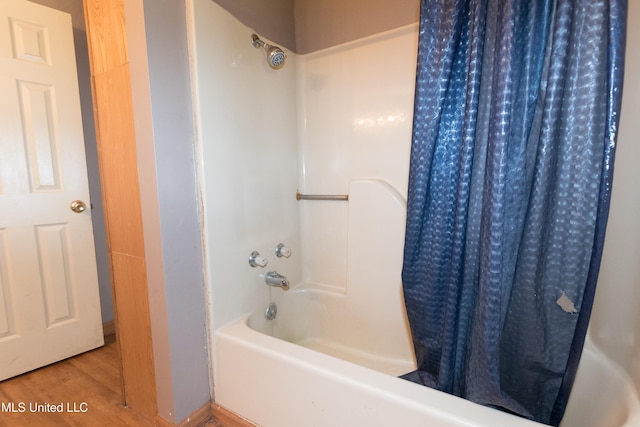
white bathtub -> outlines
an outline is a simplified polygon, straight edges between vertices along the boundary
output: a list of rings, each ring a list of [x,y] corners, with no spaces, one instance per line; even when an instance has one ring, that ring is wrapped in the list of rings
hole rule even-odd
[[[217,331],[215,335],[215,402],[263,427],[296,427],[423,426],[534,427],[540,424],[492,409],[397,378],[395,375],[412,369],[410,360],[401,361],[386,358],[338,343],[328,342],[319,337],[309,337],[300,341],[326,353],[265,334],[249,327],[251,316],[247,315]],[[587,348],[584,353],[574,391],[561,427],[632,427],[640,425],[640,410],[635,392],[623,373],[593,348]],[[298,297],[303,300],[314,291],[304,290],[289,299],[293,302]],[[256,313],[256,320],[263,313]],[[286,307],[280,307],[280,311],[286,311]]]
[[[249,317],[245,317],[219,330],[216,335],[215,399],[218,404],[237,413],[263,427],[316,427],[435,426],[443,427],[480,426],[493,427],[500,426],[519,427],[534,426],[538,424],[397,378],[391,375],[264,334],[248,327]],[[359,362],[367,358],[363,352],[355,351]],[[381,367],[380,359],[374,355],[371,362]]]
[[[287,291],[272,289],[270,298],[279,306],[276,320],[266,320],[263,312],[248,314],[216,331],[214,347],[214,398],[217,403],[264,427],[298,427],[453,426],[520,427],[542,425],[397,378],[416,368],[404,306],[400,276],[405,208],[404,199],[390,185],[378,180],[359,180],[351,183],[349,191],[346,287],[303,283]],[[624,371],[620,369],[588,341],[562,427],[640,427],[640,408],[635,390]]]

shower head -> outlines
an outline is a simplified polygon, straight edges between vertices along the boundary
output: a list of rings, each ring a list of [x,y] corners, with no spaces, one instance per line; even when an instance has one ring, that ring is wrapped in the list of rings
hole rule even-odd
[[[276,46],[271,46],[267,52],[267,60],[270,66],[274,69],[278,69],[284,66],[285,60],[285,55],[282,49]]]
[[[277,70],[284,66],[286,56],[284,52],[281,48],[267,44],[263,41],[254,33],[252,36],[252,45],[256,48],[263,48],[267,53],[267,61],[270,67]]]

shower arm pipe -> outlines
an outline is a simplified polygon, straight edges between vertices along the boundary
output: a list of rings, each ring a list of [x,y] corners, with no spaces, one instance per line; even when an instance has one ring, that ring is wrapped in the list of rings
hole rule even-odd
[[[257,34],[252,34],[252,43],[255,48],[262,48],[266,50],[268,50],[271,46],[262,41]]]
[[[319,200],[342,201],[348,201],[350,196],[346,195],[328,195],[306,194],[302,194],[298,192],[296,194],[296,200]]]

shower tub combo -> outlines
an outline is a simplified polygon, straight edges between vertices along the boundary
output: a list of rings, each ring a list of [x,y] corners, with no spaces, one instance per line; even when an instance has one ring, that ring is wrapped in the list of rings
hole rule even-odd
[[[407,164],[413,87],[417,26],[411,25],[300,57],[261,40],[258,36],[211,0],[189,0],[197,103],[204,203],[214,206],[205,216],[211,276],[210,291],[214,395],[216,403],[264,427],[440,426],[526,427],[539,424],[397,378],[416,368],[402,294],[401,276],[406,200],[394,188],[406,188],[406,174],[398,165]],[[640,406],[629,376],[588,340],[562,427],[640,427]],[[291,260],[272,259],[268,268],[248,268],[245,257],[253,251],[281,241],[292,248]],[[294,201],[295,189],[336,192],[348,188],[349,202]],[[341,246],[336,252],[333,238],[320,245],[306,234],[328,227]],[[270,284],[289,288],[268,287],[264,280],[272,270],[289,279],[285,282],[274,275]],[[277,315],[269,321],[264,312],[271,301],[277,306]],[[343,263],[339,276],[335,281],[331,263]],[[333,222],[333,208],[340,210],[339,222]],[[337,173],[312,175],[311,171],[330,170]],[[309,173],[299,178],[298,169]],[[323,218],[322,227],[313,221]],[[387,60],[379,61],[381,51]],[[339,153],[339,161],[330,154]]]
[[[483,406],[397,378],[415,369],[409,330],[404,311],[400,279],[403,233],[393,227],[402,226],[405,204],[401,196],[385,183],[373,180],[353,181],[350,187],[347,290],[341,293],[316,284],[300,283],[286,291],[273,288],[271,297],[278,307],[276,319],[267,320],[264,313],[251,313],[219,329],[215,335],[215,399],[217,403],[264,427],[337,426],[435,426],[532,427],[541,424]],[[588,342],[562,427],[628,427],[640,425],[640,410],[636,394],[626,375]],[[394,257],[395,271],[377,271],[374,266],[389,262],[389,257]]]

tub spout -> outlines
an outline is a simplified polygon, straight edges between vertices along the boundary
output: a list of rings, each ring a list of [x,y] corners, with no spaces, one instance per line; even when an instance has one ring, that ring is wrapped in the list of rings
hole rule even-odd
[[[275,287],[279,287],[285,290],[289,290],[289,281],[285,276],[281,275],[275,271],[270,271],[265,274],[265,283],[270,286]]]

